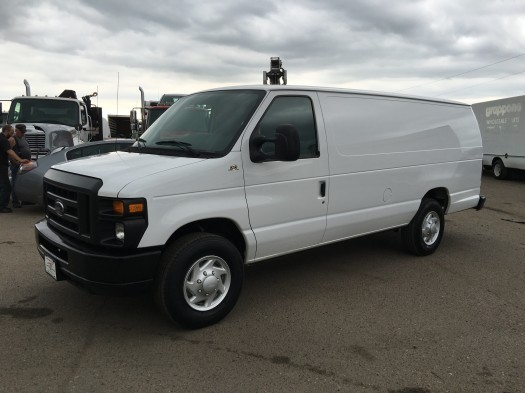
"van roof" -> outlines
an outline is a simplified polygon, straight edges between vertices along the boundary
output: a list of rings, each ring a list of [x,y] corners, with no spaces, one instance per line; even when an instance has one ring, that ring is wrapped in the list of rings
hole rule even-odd
[[[272,91],[277,90],[284,91],[288,90],[299,91],[309,91],[335,93],[342,93],[358,95],[372,96],[392,98],[399,98],[449,104],[467,106],[471,105],[461,102],[437,98],[400,94],[389,92],[384,92],[361,90],[327,87],[314,86],[294,85],[241,85],[239,86],[231,86],[202,90],[203,91],[237,90],[259,90]]]

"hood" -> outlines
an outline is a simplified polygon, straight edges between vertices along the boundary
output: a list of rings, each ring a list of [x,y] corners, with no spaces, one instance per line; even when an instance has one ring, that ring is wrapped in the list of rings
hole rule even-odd
[[[31,133],[37,131],[43,132],[60,131],[70,131],[73,133],[77,133],[74,127],[69,126],[61,124],[45,123],[22,123],[26,125],[26,133]]]
[[[53,165],[52,168],[62,171],[74,173],[90,177],[102,179],[104,184],[101,193],[110,196],[115,195],[124,187],[128,184],[136,180],[161,172],[197,163],[204,160],[201,158],[195,158],[157,155],[125,152],[120,151],[98,156],[87,157],[59,164]],[[105,181],[105,179],[111,179],[111,181]]]

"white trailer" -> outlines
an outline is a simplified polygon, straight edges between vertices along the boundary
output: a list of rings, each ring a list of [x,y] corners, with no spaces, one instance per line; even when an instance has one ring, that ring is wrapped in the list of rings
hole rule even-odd
[[[525,96],[507,98],[473,104],[472,107],[478,121],[483,142],[483,165],[485,169],[492,170],[494,177],[498,179],[503,179],[507,178],[509,174],[509,170],[516,169],[525,170],[525,115],[522,109],[525,105]]]

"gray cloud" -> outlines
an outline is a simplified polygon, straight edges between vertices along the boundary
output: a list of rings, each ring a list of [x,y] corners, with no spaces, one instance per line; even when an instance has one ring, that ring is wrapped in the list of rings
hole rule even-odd
[[[2,78],[20,74],[42,75],[52,83],[61,84],[73,79],[78,83],[109,83],[119,71],[133,79],[133,89],[144,80],[162,87],[171,80],[191,91],[191,83],[200,81],[211,86],[226,83],[261,83],[263,70],[269,68],[269,56],[281,56],[288,71],[290,83],[342,85],[370,88],[400,89],[423,85],[409,91],[418,94],[435,94],[465,87],[465,93],[455,94],[448,98],[461,98],[513,94],[510,87],[520,76],[510,76],[523,68],[524,57],[434,84],[425,84],[525,52],[525,5],[520,2],[480,2],[476,0],[434,1],[410,0],[387,3],[381,0],[327,0],[322,2],[310,0],[249,2],[240,0],[208,1],[168,1],[154,2],[115,0],[27,0],[5,0],[0,3],[0,15],[8,15],[0,27],[0,44],[11,51],[16,64],[8,64]],[[508,90],[498,90],[488,82],[503,77],[498,84]],[[467,90],[469,85],[476,85],[474,93]],[[21,62],[17,54],[29,56]],[[486,95],[483,91],[482,81],[486,83]],[[11,87],[5,80],[2,86]]]

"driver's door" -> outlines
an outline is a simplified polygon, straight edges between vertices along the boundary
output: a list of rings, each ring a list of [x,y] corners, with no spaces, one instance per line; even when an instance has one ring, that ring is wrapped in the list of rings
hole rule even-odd
[[[243,166],[245,174],[245,190],[249,213],[250,224],[256,237],[257,247],[255,259],[262,259],[313,246],[321,242],[326,226],[326,221],[328,194],[328,161],[324,131],[317,95],[312,92],[303,92],[291,93],[287,91],[286,95],[274,91],[265,99],[266,109],[253,129],[243,140]],[[297,161],[289,162],[271,160],[257,163],[250,159],[248,140],[252,133],[272,138],[276,127],[285,124],[293,124],[299,133],[301,155]],[[261,148],[266,154],[271,154],[273,145],[267,144]]]

